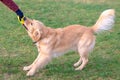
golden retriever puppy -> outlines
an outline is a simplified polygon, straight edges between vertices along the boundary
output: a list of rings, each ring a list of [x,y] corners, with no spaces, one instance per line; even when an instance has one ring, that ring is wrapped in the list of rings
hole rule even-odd
[[[95,25],[91,26],[92,27],[87,27],[80,25],[70,25],[66,27],[62,28],[53,29],[49,27],[47,27],[41,22],[36,20],[32,20],[27,18],[26,19],[24,23],[24,26],[29,35],[32,39],[36,45],[38,49],[38,56],[35,60],[31,65],[27,66],[24,67],[23,70],[28,71],[27,76],[33,76],[37,70],[41,69],[42,68],[49,63],[52,59],[53,58],[63,54],[71,50],[76,51],[79,53],[80,59],[73,65],[76,67],[75,70],[81,70],[85,67],[88,62],[88,56],[91,50],[94,48],[95,44],[95,40],[96,38],[94,34],[99,33],[103,31],[110,30],[112,27],[114,23],[115,11],[112,9],[107,9],[109,10],[105,10],[100,16]]]

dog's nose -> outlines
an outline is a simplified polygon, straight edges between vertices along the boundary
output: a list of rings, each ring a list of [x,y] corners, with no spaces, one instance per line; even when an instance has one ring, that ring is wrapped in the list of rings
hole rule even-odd
[[[26,17],[22,18],[24,19],[24,21],[28,19]]]

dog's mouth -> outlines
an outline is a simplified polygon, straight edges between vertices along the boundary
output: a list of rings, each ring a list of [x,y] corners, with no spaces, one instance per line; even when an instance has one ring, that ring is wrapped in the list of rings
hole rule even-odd
[[[28,29],[25,25],[25,23],[23,25],[23,26],[28,32]],[[27,19],[28,18],[24,17],[24,22],[26,21]]]
[[[25,25],[24,23],[23,26],[28,32],[28,29]]]

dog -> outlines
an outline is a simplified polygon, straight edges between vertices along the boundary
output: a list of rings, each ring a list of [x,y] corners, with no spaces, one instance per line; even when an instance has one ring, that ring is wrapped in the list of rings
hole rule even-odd
[[[89,54],[93,49],[95,45],[95,41],[96,39],[95,34],[97,34],[104,31],[108,31],[111,30],[115,21],[114,22],[115,14],[115,10],[113,9],[109,9],[102,12],[99,18],[93,26],[89,27],[84,26],[80,25],[70,25],[66,27],[62,28],[52,29],[54,28],[47,27],[41,22],[37,20],[33,20],[28,18],[27,17],[23,25],[24,25],[28,34],[36,45],[39,53],[37,57],[34,62],[30,65],[23,68],[24,71],[28,71],[26,75],[29,76],[33,76],[36,72],[37,71],[42,68],[46,66],[52,59],[53,58],[59,56],[72,50],[72,51],[76,51],[79,53],[80,59],[74,64],[75,70],[81,70],[85,67],[88,62],[88,56]]]

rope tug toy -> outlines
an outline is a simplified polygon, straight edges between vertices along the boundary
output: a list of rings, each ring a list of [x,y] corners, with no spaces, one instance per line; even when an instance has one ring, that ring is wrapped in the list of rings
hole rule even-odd
[[[12,0],[0,0],[0,1],[14,12],[17,14],[18,20],[21,24],[24,24],[25,18],[24,20],[25,17],[23,13],[19,8],[16,3]]]

